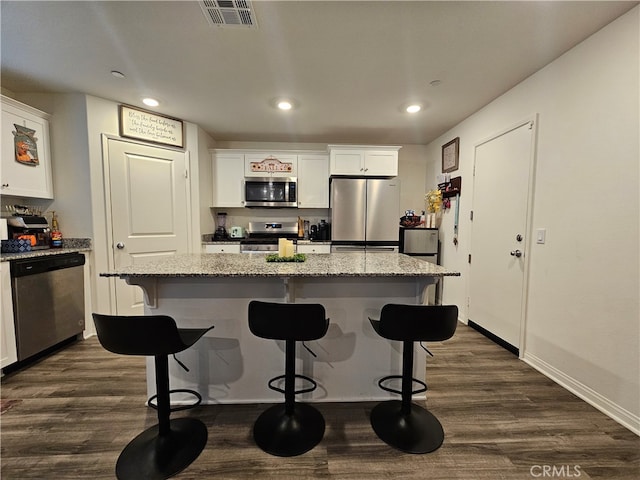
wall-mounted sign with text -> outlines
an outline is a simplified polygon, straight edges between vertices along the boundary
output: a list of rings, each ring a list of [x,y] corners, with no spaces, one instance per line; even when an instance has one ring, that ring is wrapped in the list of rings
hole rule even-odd
[[[181,120],[165,116],[123,105],[120,105],[120,136],[142,140],[154,143],[169,145],[183,148],[183,123]]]
[[[252,172],[259,172],[272,173],[276,172],[281,173],[283,172],[290,173],[293,171],[293,166],[291,162],[283,162],[272,156],[270,156],[259,162],[250,162],[250,168]]]

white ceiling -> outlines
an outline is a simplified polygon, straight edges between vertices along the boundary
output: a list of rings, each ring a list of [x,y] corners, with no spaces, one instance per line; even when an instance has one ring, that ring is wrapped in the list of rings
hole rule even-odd
[[[148,95],[162,100],[158,112],[198,124],[218,140],[332,143],[425,144],[547,64],[608,23],[635,6],[639,2],[593,1],[472,2],[388,1],[252,1],[258,28],[218,27],[209,25],[197,1],[152,2],[130,1],[41,2],[1,1],[1,87],[13,93],[42,92],[81,92],[141,107],[140,97]],[[279,95],[294,96],[299,108],[287,113],[276,111],[269,103]],[[409,101],[423,102],[426,108],[414,116],[400,110]],[[114,69],[127,75],[123,80],[109,74]],[[441,80],[441,86],[430,86],[431,80]]]

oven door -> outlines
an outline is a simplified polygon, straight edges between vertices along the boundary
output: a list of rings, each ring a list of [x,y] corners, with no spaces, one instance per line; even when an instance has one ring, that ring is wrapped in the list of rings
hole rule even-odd
[[[297,207],[297,198],[296,179],[293,177],[249,177],[245,179],[245,207]]]

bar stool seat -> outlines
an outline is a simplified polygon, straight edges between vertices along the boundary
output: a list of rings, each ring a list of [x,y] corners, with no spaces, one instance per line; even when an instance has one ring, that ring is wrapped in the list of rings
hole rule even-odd
[[[313,391],[317,386],[315,380],[303,375],[295,374],[295,343],[318,339],[324,336],[328,329],[329,321],[325,316],[325,308],[319,304],[288,304],[251,301],[248,310],[248,319],[251,332],[261,338],[285,341],[285,374],[275,377],[268,382],[268,387],[285,395],[285,404],[275,405],[262,412],[254,424],[253,434],[256,444],[264,451],[273,455],[286,457],[300,455],[312,449],[322,440],[325,429],[325,422],[321,413],[313,406],[295,401],[295,394]],[[310,386],[295,391],[295,378],[304,379]],[[285,384],[284,389],[275,386],[275,382],[284,378]]]
[[[158,424],[149,428],[130,441],[119,456],[116,465],[116,477],[121,480],[157,480],[169,478],[182,471],[196,459],[205,447],[208,436],[207,428],[202,421],[192,418],[169,419],[171,412],[168,367],[168,355],[180,352],[192,346],[213,327],[198,329],[189,329],[177,328],[175,320],[171,317],[162,315],[148,316],[114,316],[93,313],[93,317],[100,343],[107,350],[113,353],[126,355],[155,356],[156,389],[157,407]]]
[[[392,400],[379,403],[372,411],[370,417],[371,424],[378,437],[390,446],[409,453],[426,453],[434,451],[442,445],[444,438],[444,431],[438,419],[430,412],[411,402],[412,395],[428,390],[426,383],[412,377],[413,371],[413,342],[434,341],[443,341],[452,337],[457,327],[458,308],[454,305],[410,305],[388,304],[382,308],[380,320],[370,319],[373,328],[383,338],[403,342],[403,356],[402,375],[391,375],[382,378],[378,383],[381,388],[389,392],[401,394],[401,400]],[[385,382],[395,378],[401,378],[402,382],[401,391],[386,386]],[[412,390],[414,383],[420,384],[419,388]]]

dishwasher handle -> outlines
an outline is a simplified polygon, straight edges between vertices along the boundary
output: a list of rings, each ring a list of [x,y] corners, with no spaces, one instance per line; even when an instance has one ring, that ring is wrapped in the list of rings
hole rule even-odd
[[[16,278],[68,268],[83,266],[85,263],[85,256],[80,253],[70,253],[66,254],[59,254],[16,260],[11,260],[11,277]]]

